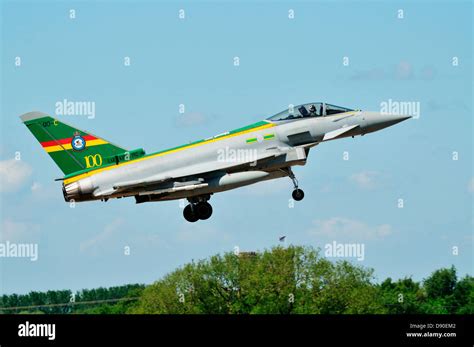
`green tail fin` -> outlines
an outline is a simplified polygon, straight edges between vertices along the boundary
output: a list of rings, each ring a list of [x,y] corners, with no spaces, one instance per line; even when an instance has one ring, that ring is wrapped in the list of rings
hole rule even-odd
[[[20,117],[23,122],[62,171],[66,175],[79,171],[89,169],[95,169],[109,164],[113,162],[115,158],[125,153],[126,149],[116,146],[101,138],[61,122],[41,112],[31,112],[25,114]]]

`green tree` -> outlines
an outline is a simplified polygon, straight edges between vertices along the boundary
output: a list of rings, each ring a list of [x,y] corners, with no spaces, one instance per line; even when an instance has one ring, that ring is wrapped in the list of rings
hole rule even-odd
[[[420,306],[420,303],[425,301],[425,295],[419,283],[414,281],[410,278],[404,278],[392,283],[392,278],[388,278],[380,284],[379,291],[380,299],[384,306],[387,313],[394,314],[409,314],[422,313]]]
[[[427,297],[427,301],[422,304],[421,308],[424,313],[433,314],[444,314],[453,313],[456,308],[453,300],[453,296],[457,281],[456,269],[452,266],[451,268],[440,269],[433,272],[430,277],[424,280],[424,287]]]
[[[429,277],[424,281],[424,287],[426,291],[427,295],[429,299],[445,298],[453,294],[456,285],[457,279],[456,270],[453,265],[450,269],[443,269],[437,270]]]
[[[474,314],[474,278],[470,276],[466,276],[459,281],[458,281],[454,289],[452,297],[451,304],[453,308],[452,312],[463,314]]]
[[[105,288],[86,289],[76,292],[76,305],[69,305],[71,290],[39,292],[34,291],[24,295],[11,294],[0,296],[0,313],[29,313],[33,314],[54,313],[120,314],[126,313],[221,314],[362,314],[384,313],[397,314],[429,313],[444,314],[474,314],[474,279],[470,275],[458,280],[455,267],[436,270],[421,283],[406,277],[393,282],[390,277],[379,284],[375,284],[372,270],[343,261],[332,262],[320,255],[320,251],[311,247],[291,246],[286,248],[278,247],[258,253],[249,253],[216,255],[204,260],[187,264],[149,286],[134,284]],[[35,306],[39,307],[3,310],[1,308]]]
[[[281,314],[296,313],[383,313],[383,307],[377,300],[377,290],[371,283],[372,271],[344,262],[334,264],[319,255],[319,252],[311,248],[291,246],[287,248],[277,247],[261,253],[236,255],[229,253],[186,265],[145,289],[139,303],[130,312],[137,313],[275,313]]]

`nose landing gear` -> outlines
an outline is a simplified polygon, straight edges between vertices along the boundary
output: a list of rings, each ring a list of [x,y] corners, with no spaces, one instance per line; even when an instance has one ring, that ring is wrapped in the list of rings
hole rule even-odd
[[[294,189],[292,193],[292,197],[295,201],[299,201],[303,200],[304,196],[304,192],[303,190],[298,188],[298,181],[295,176],[290,166],[287,170],[288,174],[288,175],[292,181],[294,186]]]

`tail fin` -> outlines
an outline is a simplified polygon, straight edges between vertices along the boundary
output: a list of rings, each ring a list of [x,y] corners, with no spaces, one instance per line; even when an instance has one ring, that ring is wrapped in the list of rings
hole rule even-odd
[[[41,112],[31,112],[25,114],[20,117],[23,122],[62,171],[66,175],[82,170],[97,168],[107,164],[106,158],[117,156],[127,151],[101,138],[61,122]]]

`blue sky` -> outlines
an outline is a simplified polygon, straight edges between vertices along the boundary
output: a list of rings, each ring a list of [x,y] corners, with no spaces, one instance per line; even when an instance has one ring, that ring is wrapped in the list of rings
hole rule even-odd
[[[455,265],[460,275],[473,274],[473,231],[472,22],[472,3],[455,1],[435,2],[299,2],[224,3],[84,2],[2,2],[0,160],[1,241],[38,244],[38,261],[21,258],[0,258],[0,293],[24,293],[34,290],[89,288],[139,282],[150,283],[188,261],[235,249],[262,250],[279,244],[278,237],[286,234],[286,244],[308,245],[322,248],[331,241],[364,243],[365,260],[352,262],[374,268],[378,280],[408,276],[420,281],[437,268]],[[281,111],[288,105],[320,100],[347,107],[378,111],[385,100],[420,102],[421,117],[364,137],[334,141],[320,145],[311,152],[307,166],[294,169],[307,197],[290,208],[292,183],[286,178],[212,196],[214,214],[209,220],[191,224],[184,221],[178,201],[135,205],[132,199],[77,204],[73,209],[63,200],[60,183],[52,180],[63,175],[17,117],[34,109],[53,114],[56,102],[64,100],[96,102],[95,119],[79,115],[58,117],[130,149],[143,147],[149,153],[243,126]],[[185,10],[185,19],[178,18],[180,8]],[[130,57],[131,66],[124,66],[124,57]],[[180,103],[185,105],[185,114],[178,113]],[[404,208],[397,208],[398,199],[404,199]],[[16,151],[21,154],[21,161],[13,161]],[[21,66],[15,66],[15,57],[21,57]],[[349,57],[349,66],[343,66],[343,57]],[[343,151],[349,152],[349,160],[343,160]],[[234,57],[239,57],[240,65],[234,67]],[[288,19],[290,9],[294,10],[294,19]],[[130,255],[123,254],[126,246],[130,247]],[[402,8],[404,19],[396,18]],[[71,8],[77,17],[69,18]]]

